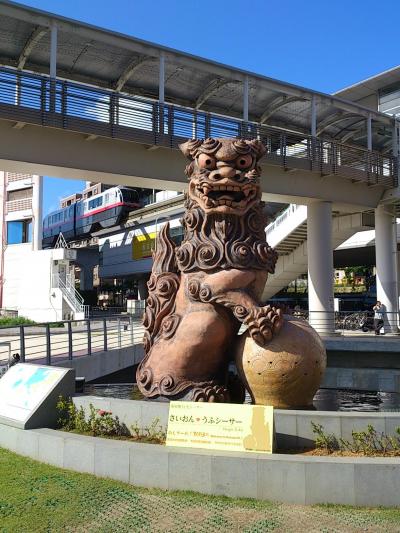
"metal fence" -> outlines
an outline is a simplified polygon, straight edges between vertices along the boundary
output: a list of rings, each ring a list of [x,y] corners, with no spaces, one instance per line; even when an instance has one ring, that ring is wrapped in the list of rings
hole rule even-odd
[[[32,326],[28,325],[23,325],[15,327],[0,327],[0,370],[8,366],[13,355],[18,354],[20,362],[34,363],[48,365],[55,365],[59,362],[85,356],[90,356],[96,353],[131,346],[142,343],[144,331],[140,321],[128,316],[113,316],[100,319],[89,319],[82,321],[65,321],[53,325],[49,323]]]
[[[318,329],[330,329],[336,333],[340,333],[344,335],[349,334],[363,334],[374,333],[375,329],[377,325],[374,318],[374,313],[371,311],[341,311],[329,313],[325,312],[302,310],[293,310],[293,316],[304,319],[312,323],[313,326]],[[400,313],[385,312],[381,326],[382,334],[396,330],[400,324]]]
[[[58,323],[58,327],[54,327],[49,323],[34,326],[28,325],[0,328],[0,376],[8,367],[16,353],[20,362],[34,363],[48,365],[56,365],[61,362],[84,356],[90,356],[97,352],[107,351],[142,344],[144,329],[140,320],[128,315],[100,319],[96,318],[82,321],[66,321]],[[309,320],[311,314],[313,326],[319,328],[328,328],[333,327],[336,333],[342,333],[345,338],[346,333],[367,335],[369,332],[373,335],[376,325],[373,314],[367,311],[349,312],[319,313],[314,311],[294,310],[293,315],[298,318]],[[389,332],[389,327],[396,329],[399,324],[399,313],[385,313],[381,333]]]
[[[258,138],[268,147],[267,162],[288,169],[314,170],[322,175],[336,175],[353,180],[390,187],[397,186],[397,163],[393,156],[338,142],[275,128],[252,122],[247,122],[230,117],[205,112],[111,91],[63,80],[52,80],[47,76],[28,73],[0,66],[0,117],[13,120],[76,131],[91,135],[96,135],[176,148],[186,138],[229,137]]]

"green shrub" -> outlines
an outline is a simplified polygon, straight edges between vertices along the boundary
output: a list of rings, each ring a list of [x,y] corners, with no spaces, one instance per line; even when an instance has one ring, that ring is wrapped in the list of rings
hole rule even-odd
[[[15,317],[11,317],[1,316],[0,319],[0,327],[3,326],[10,326],[29,325],[33,325],[37,324],[35,322],[31,320],[21,316]]]
[[[391,436],[386,434],[377,432],[370,423],[365,431],[352,431],[352,438],[348,440],[341,438],[338,439],[334,434],[325,434],[322,425],[311,422],[313,432],[316,436],[315,443],[316,448],[325,450],[328,454],[336,451],[341,452],[347,452],[360,454],[368,456],[373,455],[400,455],[400,427],[395,428],[396,436]]]
[[[25,325],[28,326],[38,326],[42,327],[45,325],[42,323],[38,323],[25,317],[20,316],[16,317],[12,317],[0,316],[0,327],[9,327]],[[57,328],[64,327],[63,322],[52,322],[48,324],[52,328]]]
[[[118,437],[131,435],[125,425],[120,422],[118,416],[113,416],[111,412],[95,408],[92,404],[89,405],[90,413],[87,419],[82,406],[78,409],[70,398],[67,399],[60,396],[57,405],[57,409],[59,413],[58,424],[59,429],[85,434],[89,433],[94,436],[110,437],[113,436]]]
[[[166,439],[166,434],[165,427],[161,426],[159,418],[155,418],[150,425],[142,428],[138,425],[137,420],[131,427],[131,432],[134,439],[147,442],[160,443],[165,443]]]
[[[323,449],[330,453],[339,450],[339,443],[337,439],[334,434],[325,434],[323,430],[323,426],[315,423],[311,420],[312,429],[313,427],[313,432],[316,436],[315,442],[316,448]]]

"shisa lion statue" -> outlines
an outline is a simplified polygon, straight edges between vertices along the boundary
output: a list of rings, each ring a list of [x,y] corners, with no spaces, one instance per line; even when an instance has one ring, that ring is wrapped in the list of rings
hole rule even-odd
[[[164,225],[158,236],[151,277],[148,283],[149,293],[144,319],[145,335],[145,356],[137,370],[137,384],[144,396],[153,399],[216,402],[240,401],[241,392],[237,381],[228,379],[228,368],[241,337],[237,335],[242,322],[247,326],[247,337],[259,347],[265,347],[280,330],[284,322],[280,309],[259,303],[269,273],[274,272],[277,255],[267,244],[265,234],[266,221],[259,180],[261,169],[258,162],[265,152],[265,148],[259,140],[227,139],[188,140],[179,147],[190,162],[186,168],[189,184],[183,220],[184,238],[180,246],[175,245],[169,235],[169,224]]]

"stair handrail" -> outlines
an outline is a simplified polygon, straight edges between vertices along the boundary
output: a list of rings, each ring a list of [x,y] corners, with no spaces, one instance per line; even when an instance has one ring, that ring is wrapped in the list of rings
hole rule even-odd
[[[56,273],[53,277],[53,286],[60,289],[63,295],[68,301],[71,306],[75,312],[82,312],[84,309],[84,299],[76,289],[72,281],[72,276],[67,274],[65,283]]]
[[[273,221],[269,224],[267,225],[266,230],[265,229],[267,235],[269,234],[281,224],[290,214],[294,212],[302,206],[301,204],[289,204],[289,206]]]

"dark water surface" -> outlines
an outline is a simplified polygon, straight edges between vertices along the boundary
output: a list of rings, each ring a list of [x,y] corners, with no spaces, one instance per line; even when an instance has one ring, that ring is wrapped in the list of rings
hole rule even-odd
[[[314,407],[319,411],[349,411],[372,412],[400,412],[400,393],[354,391],[346,389],[320,389],[314,397]],[[85,387],[85,394],[103,397],[112,397],[122,399],[139,400],[144,399],[135,384],[129,384],[87,384]],[[245,402],[250,404],[250,398],[248,395]]]

